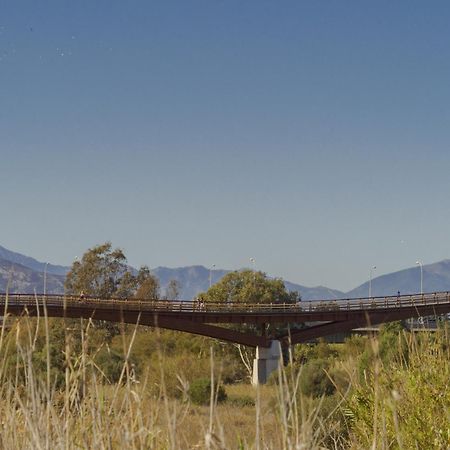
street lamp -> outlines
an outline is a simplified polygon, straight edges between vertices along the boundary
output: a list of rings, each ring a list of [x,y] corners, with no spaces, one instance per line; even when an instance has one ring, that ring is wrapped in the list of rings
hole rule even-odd
[[[254,284],[256,280],[256,262],[255,258],[251,257],[250,260],[251,264],[252,262],[254,275],[253,277],[254,279]]]
[[[47,267],[49,263],[47,262],[45,263],[44,272],[43,289],[44,296],[46,296],[47,278]]]
[[[416,260],[416,265],[419,265],[420,267],[420,293],[423,294],[423,266],[422,262],[418,260],[417,262]]]
[[[376,266],[372,266],[370,270],[369,287],[369,298],[371,298],[372,294],[372,283],[373,269],[374,271],[377,267]]]
[[[215,264],[212,264],[211,268],[210,266],[209,277],[209,286],[211,289],[212,283],[212,271],[215,267]]]

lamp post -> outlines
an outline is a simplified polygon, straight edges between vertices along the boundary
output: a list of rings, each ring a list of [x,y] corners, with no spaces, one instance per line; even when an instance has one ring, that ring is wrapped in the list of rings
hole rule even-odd
[[[250,260],[251,264],[252,262],[254,275],[253,277],[254,279],[254,283],[256,280],[256,262],[255,258],[251,257]]]
[[[255,258],[251,257],[250,260],[253,266],[253,291],[252,298],[254,298],[256,289],[256,262]]]
[[[372,266],[370,270],[369,287],[369,298],[373,297],[372,296],[372,283],[373,269],[374,271],[377,267],[376,266]]]
[[[211,268],[210,266],[209,275],[209,288],[211,288],[212,284],[212,271],[215,267],[215,264],[212,264]]]
[[[44,271],[43,288],[43,292],[44,296],[46,296],[47,282],[47,267],[49,263],[47,262],[46,262],[44,267]]]
[[[423,294],[423,266],[422,262],[418,260],[417,262],[416,260],[416,265],[420,266],[420,293]]]

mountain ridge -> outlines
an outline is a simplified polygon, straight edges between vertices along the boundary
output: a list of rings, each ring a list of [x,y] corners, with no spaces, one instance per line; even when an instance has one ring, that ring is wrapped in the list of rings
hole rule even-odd
[[[31,257],[9,250],[2,246],[0,246],[0,259],[16,263],[34,270],[40,272],[47,272],[47,274],[61,275],[65,276],[69,268],[64,266],[56,265],[44,262],[41,262]]]
[[[44,292],[44,277],[47,294],[60,294],[64,292],[64,279],[69,267],[41,262],[31,257],[12,251],[0,246],[0,291],[4,292],[9,288],[9,292],[40,293]],[[170,280],[174,279],[178,281],[181,287],[180,299],[187,300],[194,298],[199,292],[206,291],[210,285],[215,283],[232,270],[219,269],[211,270],[201,265],[194,265],[171,268],[159,266],[150,271],[160,280],[161,288],[163,295]],[[373,296],[396,295],[399,290],[402,294],[412,294],[420,292],[420,266],[415,266],[387,274],[381,275],[371,280],[371,291]],[[369,280],[347,292],[344,292],[321,285],[310,287],[284,280],[286,288],[291,291],[299,291],[302,300],[333,300],[341,298],[352,298],[367,297],[369,293]],[[450,258],[422,266],[423,292],[450,291]]]

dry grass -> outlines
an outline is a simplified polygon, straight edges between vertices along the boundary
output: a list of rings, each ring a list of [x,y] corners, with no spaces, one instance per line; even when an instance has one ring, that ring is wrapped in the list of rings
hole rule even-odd
[[[442,416],[450,421],[448,389],[448,349],[433,341],[420,346],[413,339],[409,343],[411,352],[410,367],[401,361],[392,369],[384,368],[376,354],[373,365],[373,383],[362,384],[357,380],[354,360],[350,358],[346,363],[352,391],[343,392],[328,414],[323,414],[326,399],[312,399],[301,394],[299,386],[301,371],[279,369],[277,383],[256,388],[247,384],[227,385],[228,401],[217,404],[216,389],[212,389],[210,406],[191,405],[186,394],[188,386],[181,374],[167,373],[163,349],[159,349],[159,370],[148,370],[137,379],[128,360],[134,340],[134,334],[123,337],[124,362],[118,383],[110,384],[95,362],[96,349],[89,342],[94,331],[89,320],[82,323],[80,349],[73,349],[72,332],[61,318],[64,329],[64,359],[64,379],[58,384],[52,372],[47,317],[35,321],[25,317],[17,321],[8,332],[2,327],[0,338],[0,449],[81,449],[261,449],[310,450],[326,448],[421,448],[413,445],[420,440],[419,433],[432,436],[433,417],[421,416],[421,407],[412,408],[415,403],[425,405],[427,394],[440,395],[439,408],[424,409],[428,413]],[[210,374],[214,387],[220,380],[221,372],[211,351]],[[167,388],[167,381],[178,375],[179,398],[175,399]],[[333,415],[335,409],[342,409],[351,415],[349,422],[337,423]],[[433,448],[450,440],[450,429],[443,424],[438,432],[445,433]],[[43,325],[46,344],[43,349],[37,346],[38,327]],[[436,389],[426,387],[422,374],[436,382]],[[39,368],[36,363],[36,352],[40,352],[44,362]],[[427,371],[420,371],[420,361],[426,361]],[[408,410],[414,411],[414,422],[408,419]],[[446,387],[448,391],[443,393],[438,390]],[[415,384],[415,376],[422,384]],[[343,430],[343,426],[354,427]]]
[[[154,380],[155,370],[149,371],[137,380],[127,362],[134,338],[124,337],[124,362],[119,383],[109,384],[95,361],[96,350],[90,348],[91,323],[85,320],[81,335],[81,348],[77,353],[72,347],[72,331],[65,326],[64,369],[64,381],[58,385],[52,373],[48,325],[46,316],[34,321],[25,317],[14,322],[8,333],[3,328],[0,343],[1,364],[0,369],[0,447],[7,449],[73,449],[86,448],[107,449],[204,449],[253,448],[257,449],[320,448],[321,434],[311,432],[313,412],[309,414],[301,431],[291,398],[296,398],[288,385],[253,387],[245,384],[226,387],[230,398],[223,404],[217,404],[213,390],[209,407],[192,405],[184,394],[176,400],[166,393],[166,378],[173,375],[164,372],[164,354],[160,351],[160,376]],[[38,327],[43,325],[45,335],[45,348],[37,348]],[[220,373],[215,373],[217,366],[211,354],[211,380],[220,381]],[[38,351],[44,354],[44,367],[37,368],[35,358]],[[186,394],[187,385],[180,376],[179,391]]]

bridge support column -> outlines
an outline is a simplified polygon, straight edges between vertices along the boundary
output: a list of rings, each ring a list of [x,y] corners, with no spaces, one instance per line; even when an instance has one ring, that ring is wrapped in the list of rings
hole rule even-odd
[[[264,384],[266,383],[271,373],[277,369],[282,362],[282,357],[280,341],[276,340],[272,340],[269,348],[258,346],[256,349],[256,357],[253,362],[252,385]]]

